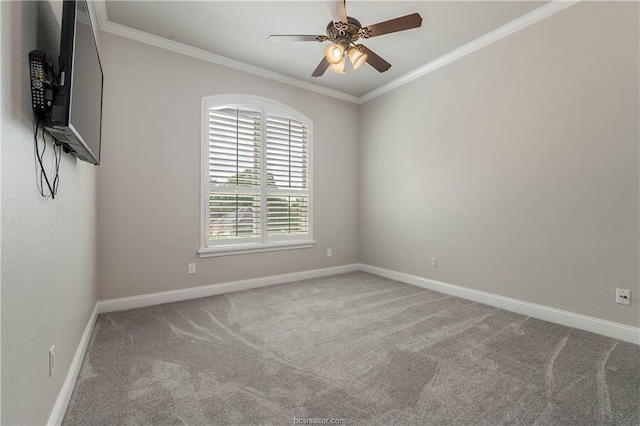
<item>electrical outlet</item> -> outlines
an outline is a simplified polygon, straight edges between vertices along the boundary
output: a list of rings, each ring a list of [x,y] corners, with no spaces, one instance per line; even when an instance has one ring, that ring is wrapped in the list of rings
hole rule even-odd
[[[630,305],[631,303],[631,291],[627,289],[623,289],[617,288],[616,291],[616,302],[617,304]]]
[[[328,249],[327,250],[327,256],[328,258],[332,257],[332,249],[330,248]]]
[[[431,258],[431,268],[437,268],[437,258]]]
[[[53,373],[55,369],[55,345],[52,345],[52,346],[49,351],[49,355],[48,359],[49,363],[49,377],[52,377]]]
[[[194,263],[189,263],[188,266],[188,274],[195,274],[196,272],[196,264]]]

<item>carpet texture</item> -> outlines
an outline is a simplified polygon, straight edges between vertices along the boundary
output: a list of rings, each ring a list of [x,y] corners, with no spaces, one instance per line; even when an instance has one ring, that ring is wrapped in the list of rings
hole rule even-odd
[[[640,425],[640,346],[539,320],[361,272],[357,272],[207,298],[99,315],[63,425],[142,424],[299,424],[301,419],[346,419],[346,423],[462,425],[532,424],[547,425]]]

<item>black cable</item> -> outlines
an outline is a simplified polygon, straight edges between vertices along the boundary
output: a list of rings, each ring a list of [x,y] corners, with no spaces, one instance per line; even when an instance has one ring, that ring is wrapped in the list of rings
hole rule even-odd
[[[54,153],[55,175],[52,185],[50,182],[44,167],[43,161],[47,143],[44,135],[45,131],[43,126],[41,134],[43,143],[42,151],[40,151],[39,144],[38,132],[40,128],[41,119],[38,119],[34,134],[34,147],[36,159],[36,173],[40,174],[37,178],[36,183],[39,181],[38,189],[42,197],[47,197],[51,196],[52,199],[55,199],[59,182],[59,171],[61,156],[61,146],[54,146]],[[44,184],[45,182],[50,194],[45,194]]]
[[[59,182],[59,174],[60,164],[62,156],[62,144],[56,144],[54,147],[54,152],[55,172],[55,176],[53,180],[53,195],[55,196],[57,193]],[[44,139],[44,134],[43,137]]]
[[[37,178],[38,172],[38,146],[37,137],[40,120],[38,120],[35,127],[34,140],[34,168],[36,175],[36,185],[38,189],[38,191],[43,197],[43,191],[41,186]]]
[[[37,162],[36,163],[36,172],[39,175],[36,181],[38,185],[39,191],[41,196],[46,197],[45,192],[43,187],[43,176],[45,180],[51,192],[51,187],[49,184],[46,174],[43,175],[43,167],[42,157],[46,149],[46,141],[41,154],[39,147],[38,134],[40,123],[40,118],[36,124],[35,132],[34,137],[34,149]]]
[[[44,138],[44,129],[43,127],[42,132],[43,148],[41,153],[39,153],[40,173],[40,187],[43,188],[43,176],[49,189],[51,196],[52,190],[52,188],[49,182],[48,178],[44,169],[43,161],[45,152],[46,150],[46,141]],[[45,196],[44,191],[41,195]]]

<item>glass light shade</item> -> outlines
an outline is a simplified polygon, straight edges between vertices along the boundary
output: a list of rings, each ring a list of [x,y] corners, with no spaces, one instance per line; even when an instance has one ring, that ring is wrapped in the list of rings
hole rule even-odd
[[[337,64],[343,59],[344,53],[344,47],[340,45],[332,44],[325,51],[325,56],[327,60],[328,60],[330,64]]]
[[[357,47],[355,47],[350,49],[348,54],[350,61],[353,65],[353,69],[356,70],[362,66],[366,61],[368,57],[368,55],[364,53],[357,49]]]
[[[342,57],[341,61],[336,64],[334,64],[330,65],[329,70],[336,73],[341,74],[345,74],[345,61]]]

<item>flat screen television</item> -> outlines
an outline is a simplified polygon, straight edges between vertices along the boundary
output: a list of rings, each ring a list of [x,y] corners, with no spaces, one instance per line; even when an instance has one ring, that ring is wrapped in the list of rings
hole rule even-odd
[[[52,105],[50,117],[45,124],[45,129],[58,141],[63,144],[65,151],[70,152],[82,160],[97,166],[100,162],[102,119],[103,73],[93,27],[86,0],[64,0],[61,31],[58,84],[59,88]]]

